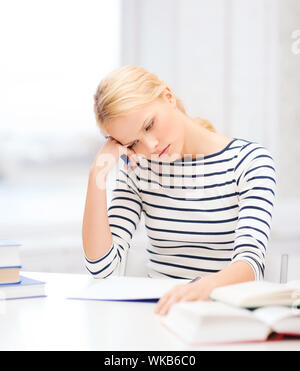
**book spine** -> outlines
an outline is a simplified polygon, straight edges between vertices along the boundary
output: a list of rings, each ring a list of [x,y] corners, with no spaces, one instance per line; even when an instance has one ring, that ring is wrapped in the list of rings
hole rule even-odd
[[[0,287],[5,286],[18,285],[22,282],[21,281],[20,279],[19,281],[6,283],[0,283]]]

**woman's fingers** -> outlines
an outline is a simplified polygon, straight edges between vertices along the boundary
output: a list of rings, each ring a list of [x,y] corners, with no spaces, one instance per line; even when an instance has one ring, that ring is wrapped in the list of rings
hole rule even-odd
[[[127,147],[126,149],[126,153],[123,153],[121,156],[122,159],[124,160],[125,164],[124,166],[127,171],[129,164],[133,170],[136,169],[137,165],[137,164],[139,161],[139,159],[136,153],[131,150],[130,151]],[[123,148],[125,148],[124,146]]]
[[[171,306],[172,305],[177,302],[181,300],[182,296],[182,291],[183,285],[179,285],[181,286],[177,286],[170,291],[165,294],[159,301],[155,309],[155,313],[162,315],[165,315],[168,311]]]
[[[155,313],[162,315],[166,315],[172,305],[178,302],[183,301],[209,300],[207,293],[203,289],[201,280],[196,282],[178,286],[164,295],[158,303],[155,309]]]
[[[132,154],[130,157],[124,154],[122,155],[121,156],[122,160],[123,158],[124,163],[124,167],[127,171],[130,163],[131,168],[134,170],[137,166],[136,160],[135,157],[134,158]]]
[[[135,155],[130,155],[129,160],[133,169],[135,169],[137,166],[137,159]]]
[[[182,297],[180,295],[176,294],[174,294],[168,299],[160,309],[158,313],[158,314],[162,315],[166,315],[168,312],[171,306],[176,303],[180,301],[181,301]]]
[[[131,150],[128,150],[128,156],[130,160],[130,162],[131,160],[133,164],[136,165],[138,161],[139,161],[138,156],[136,153]]]
[[[160,314],[160,312],[161,310],[168,301],[169,299],[172,295],[170,292],[166,294],[162,297],[160,299],[157,304],[155,309],[155,313]]]

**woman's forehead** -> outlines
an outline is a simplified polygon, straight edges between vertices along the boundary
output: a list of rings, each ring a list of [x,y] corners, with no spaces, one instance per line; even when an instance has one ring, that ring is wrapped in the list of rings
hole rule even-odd
[[[124,145],[130,144],[133,141],[137,139],[140,133],[143,128],[152,117],[152,110],[146,109],[142,109],[137,111],[129,113],[125,115],[117,117],[111,120],[107,126],[107,130],[108,134],[117,140]]]

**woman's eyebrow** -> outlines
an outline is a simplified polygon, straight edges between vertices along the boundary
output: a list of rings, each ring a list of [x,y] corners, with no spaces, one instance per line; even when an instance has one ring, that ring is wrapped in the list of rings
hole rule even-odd
[[[139,131],[139,134],[143,128],[144,127],[146,123],[150,121],[151,117],[150,117],[146,119],[143,124]],[[123,145],[124,146],[126,146],[130,144],[134,143],[135,140],[132,141],[128,143]]]

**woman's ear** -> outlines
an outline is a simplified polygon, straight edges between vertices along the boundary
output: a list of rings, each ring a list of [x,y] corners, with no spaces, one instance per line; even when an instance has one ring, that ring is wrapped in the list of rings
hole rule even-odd
[[[164,92],[164,96],[163,94],[164,99],[174,107],[176,107],[176,98],[174,94],[172,92],[169,87],[166,87]]]

